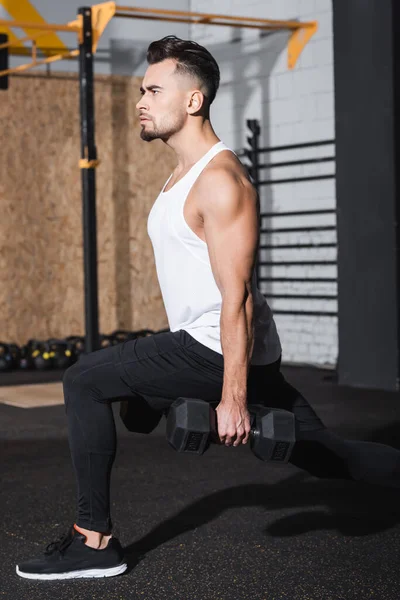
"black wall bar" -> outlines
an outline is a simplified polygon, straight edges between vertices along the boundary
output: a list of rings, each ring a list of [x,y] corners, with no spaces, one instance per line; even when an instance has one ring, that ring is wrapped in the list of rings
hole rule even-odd
[[[330,163],[335,164],[335,157],[330,151],[329,156],[274,162],[260,162],[260,155],[280,151],[291,150],[312,149],[324,146],[335,145],[335,139],[311,141],[297,144],[260,148],[260,141],[261,130],[258,121],[253,119],[246,122],[250,135],[246,138],[250,148],[246,148],[237,153],[239,157],[245,157],[249,164],[246,165],[256,188],[259,193],[262,186],[269,186],[278,184],[306,182],[335,179],[335,173],[275,179],[261,179],[260,173],[262,169],[280,168],[284,167]],[[281,282],[300,283],[332,283],[337,284],[337,277],[333,278],[306,277],[302,278],[263,276],[261,271],[262,267],[287,266],[337,266],[337,260],[274,260],[262,261],[261,256],[262,250],[285,249],[297,250],[302,249],[337,248],[337,240],[330,242],[320,242],[316,240],[311,240],[307,243],[275,243],[271,240],[266,243],[260,243],[257,264],[257,282],[277,283]],[[263,220],[277,217],[302,217],[324,215],[336,215],[336,209],[317,209],[315,210],[300,210],[281,212],[265,212],[260,214],[261,224],[260,235],[267,234],[271,236],[281,233],[307,233],[337,231],[336,225],[314,225],[294,227],[267,226],[263,228]],[[337,294],[329,295],[298,294],[292,293],[282,294],[268,292],[264,295],[269,299],[311,300],[337,300]],[[278,314],[318,316],[338,316],[338,311],[281,310],[273,308],[273,313]]]

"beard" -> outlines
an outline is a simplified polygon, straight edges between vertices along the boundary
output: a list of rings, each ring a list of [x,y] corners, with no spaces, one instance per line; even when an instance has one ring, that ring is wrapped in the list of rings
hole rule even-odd
[[[156,127],[155,126],[150,130],[146,130],[146,125],[142,125],[142,130],[141,128],[140,136],[143,141],[149,142],[153,140],[158,139],[160,138],[160,134]]]
[[[140,138],[144,141],[149,142],[156,139],[160,139],[166,141],[173,135],[182,129],[185,121],[184,116],[185,115],[177,114],[170,115],[162,120],[159,125],[155,125],[155,121],[151,120],[141,126]],[[146,128],[150,122],[152,124],[148,130]]]

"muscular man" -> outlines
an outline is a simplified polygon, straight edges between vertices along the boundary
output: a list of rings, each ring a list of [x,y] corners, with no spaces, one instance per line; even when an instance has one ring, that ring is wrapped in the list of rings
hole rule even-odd
[[[165,409],[179,396],[201,398],[209,402],[217,402],[218,433],[221,444],[234,447],[248,442],[250,429],[248,403],[262,403],[294,412],[296,420],[296,443],[291,459],[293,464],[319,477],[346,479],[400,488],[400,452],[390,447],[369,442],[345,440],[329,432],[302,395],[287,382],[280,371],[281,347],[271,310],[256,285],[254,269],[259,236],[259,208],[257,194],[237,156],[220,141],[210,124],[210,109],[219,85],[219,68],[211,54],[196,43],[169,36],[151,44],[147,55],[149,66],[145,74],[137,107],[140,115],[141,138],[146,141],[160,139],[176,152],[177,166],[160,193],[149,215],[148,230],[154,249],[157,272],[171,331],[127,342],[86,355],[66,371],[63,383],[71,452],[78,486],[78,506],[76,522],[60,540],[49,544],[44,555],[16,567],[19,575],[36,579],[112,576],[124,572],[126,564],[121,546],[112,533],[109,496],[111,471],[116,449],[116,436],[111,403],[129,395],[131,403],[143,398],[154,408]]]

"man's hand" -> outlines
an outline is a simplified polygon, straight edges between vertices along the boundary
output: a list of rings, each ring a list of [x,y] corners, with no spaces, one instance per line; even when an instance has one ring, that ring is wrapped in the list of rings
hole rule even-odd
[[[232,445],[235,447],[242,443],[246,444],[248,440],[251,429],[250,422],[250,415],[246,405],[232,402],[223,402],[222,400],[216,409],[217,419],[217,441],[228,446]]]

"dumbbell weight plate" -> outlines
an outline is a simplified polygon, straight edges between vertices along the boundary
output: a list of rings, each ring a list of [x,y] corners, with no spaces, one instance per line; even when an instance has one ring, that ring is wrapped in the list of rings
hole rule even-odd
[[[268,408],[261,405],[249,405],[249,410],[253,416],[252,433],[250,437],[250,446],[252,451],[256,457],[263,461],[267,461],[272,464],[284,464],[289,461],[295,442],[295,419],[294,414],[286,410],[274,408],[275,409]]]
[[[171,405],[167,419],[166,434],[167,440],[171,446],[179,452],[194,454],[202,454],[206,451],[210,444],[211,440],[210,432],[214,431],[216,427],[216,419],[215,412],[209,404],[203,400],[190,398],[191,399],[179,398]]]

